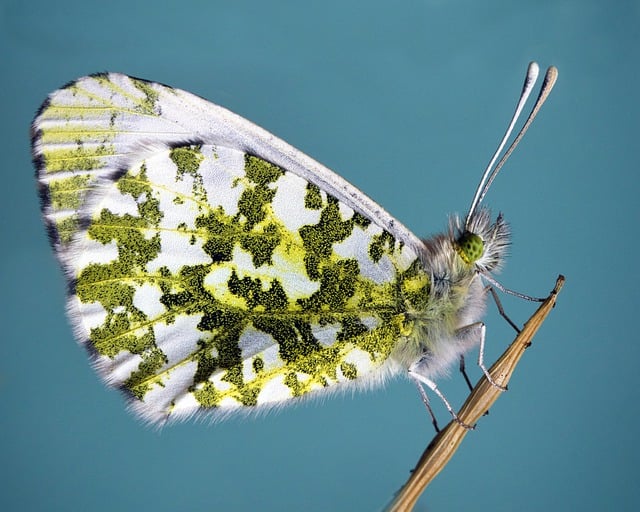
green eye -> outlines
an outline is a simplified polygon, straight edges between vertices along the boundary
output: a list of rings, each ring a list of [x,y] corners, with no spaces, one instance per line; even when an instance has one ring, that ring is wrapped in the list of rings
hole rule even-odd
[[[472,264],[483,256],[484,245],[481,237],[473,233],[467,231],[461,235],[461,236],[456,242],[456,249],[459,255],[465,263]]]

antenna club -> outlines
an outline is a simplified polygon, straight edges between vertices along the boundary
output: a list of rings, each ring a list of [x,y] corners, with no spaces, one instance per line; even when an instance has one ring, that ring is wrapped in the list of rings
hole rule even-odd
[[[558,76],[558,71],[555,66],[551,66],[547,69],[544,80],[536,101],[524,124],[511,144],[497,163],[498,158],[509,138],[538,77],[539,67],[537,63],[532,61],[529,65],[521,94],[514,113],[507,129],[499,145],[484,172],[477,188],[466,218],[465,227],[468,230],[474,213],[486,194],[498,173],[526,132],[553,88]]]
[[[547,88],[550,91],[553,86],[554,86],[557,79],[559,71],[556,67],[552,65],[547,69],[543,85],[543,89]]]

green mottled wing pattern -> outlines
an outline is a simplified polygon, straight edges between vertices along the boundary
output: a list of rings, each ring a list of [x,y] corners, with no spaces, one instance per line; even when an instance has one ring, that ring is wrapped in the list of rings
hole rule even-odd
[[[245,121],[188,93],[118,75],[100,75],[83,79],[53,94],[34,121],[34,150],[45,215],[54,246],[70,282],[69,312],[78,340],[86,344],[101,375],[110,384],[125,391],[135,411],[152,423],[204,413],[219,417],[234,411],[259,409],[328,390],[376,383],[399,368],[392,355],[414,334],[414,313],[425,309],[430,281],[419,259],[415,240],[398,224],[376,205],[324,168],[307,171],[314,162]]]

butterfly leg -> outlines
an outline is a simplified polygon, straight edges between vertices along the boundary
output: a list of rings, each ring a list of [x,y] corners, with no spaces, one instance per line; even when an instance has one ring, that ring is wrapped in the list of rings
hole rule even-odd
[[[474,390],[471,382],[466,371],[465,359],[463,353],[460,357],[459,366],[459,370],[463,377],[470,391]]]
[[[481,369],[483,373],[491,385],[503,391],[507,391],[507,387],[499,385],[492,377],[489,372],[485,365],[484,360],[485,343],[486,333],[486,327],[484,323],[480,322],[468,327],[470,328],[479,329],[480,343],[478,359],[478,365]]]
[[[434,427],[437,433],[439,433],[440,429],[435,416],[431,407],[430,402],[428,396],[424,390],[424,389],[420,383],[417,379],[412,378],[417,387],[423,403],[427,409],[431,418]]]
[[[521,329],[510,319],[506,313],[496,292],[493,286],[487,285],[485,289],[485,293],[487,291],[491,293],[492,297],[500,315],[512,326],[517,333],[520,333]]]
[[[428,397],[425,403],[426,394],[422,388],[422,384],[426,385],[432,392],[438,396],[454,419],[461,426],[468,430],[472,430],[476,427],[467,424],[462,421],[455,412],[446,398],[438,388],[435,382],[421,374],[416,369],[410,368],[408,374],[416,384],[421,391],[421,395],[425,404],[428,403]],[[434,415],[429,405],[428,408],[435,424],[436,424]],[[436,430],[439,431],[439,430],[436,426]]]
[[[464,355],[460,355],[460,361],[459,370],[463,376],[468,387],[470,392],[473,391],[473,387],[471,382],[467,374]],[[489,413],[488,409],[483,415],[485,416],[489,414]]]
[[[494,287],[506,294],[512,295],[524,300],[535,302],[544,302],[546,298],[541,298],[529,296],[513,290],[509,289],[505,287],[496,280],[487,272],[481,272],[482,279],[490,283],[490,286]]]

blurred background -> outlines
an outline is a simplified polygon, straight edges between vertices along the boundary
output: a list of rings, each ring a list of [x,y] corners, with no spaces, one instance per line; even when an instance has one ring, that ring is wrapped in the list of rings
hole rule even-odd
[[[637,1],[545,0],[535,2],[426,0],[398,2],[198,1],[173,2],[3,1],[0,7],[0,51],[3,185],[0,189],[0,313],[3,329],[0,350],[0,509],[25,511],[234,510],[379,511],[406,479],[434,432],[413,384],[401,379],[378,391],[317,401],[255,419],[234,419],[215,425],[189,422],[157,431],[144,426],[126,411],[117,392],[103,388],[74,341],[64,313],[64,281],[48,245],[39,212],[29,148],[29,123],[48,93],[80,75],[98,71],[119,71],[188,90],[222,105],[257,123],[340,173],[422,237],[445,228],[449,212],[465,213],[484,167],[505,128],[530,60],[560,68],[559,82],[530,131],[497,180],[485,201],[512,223],[515,243],[500,282],[523,293],[546,296],[559,272],[568,278],[555,308],[522,361],[506,393],[481,422],[422,498],[416,510],[533,511],[547,510],[632,511],[640,509],[637,378],[640,347],[634,309],[638,308],[638,157],[640,5]],[[495,359],[514,335],[492,306],[487,316],[489,360]],[[456,371],[439,385],[455,405],[466,398],[465,384]],[[505,296],[502,302],[515,321],[525,321],[537,306]],[[448,422],[446,410],[435,404],[441,423]],[[474,382],[481,373],[470,364]]]

